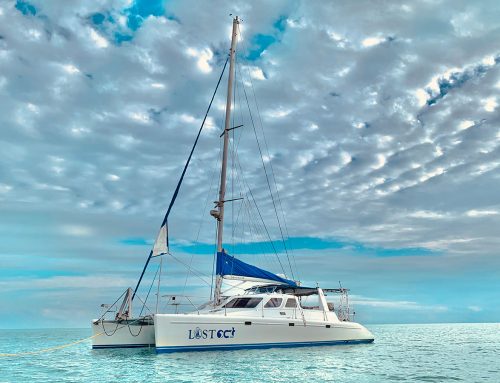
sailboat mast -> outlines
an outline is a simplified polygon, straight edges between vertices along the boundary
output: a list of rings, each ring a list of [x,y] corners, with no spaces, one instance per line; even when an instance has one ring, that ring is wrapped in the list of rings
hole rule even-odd
[[[225,125],[223,137],[224,140],[223,145],[222,166],[221,173],[219,195],[219,199],[217,203],[218,212],[217,213],[218,224],[217,237],[217,252],[223,252],[223,239],[224,217],[224,209],[226,186],[226,179],[228,152],[230,124],[231,120],[231,113],[233,89],[235,56],[239,19],[237,15],[233,20],[231,45],[229,63],[229,72],[227,96],[226,106]],[[219,303],[220,299],[222,280],[222,276],[217,276],[214,297],[214,303]]]

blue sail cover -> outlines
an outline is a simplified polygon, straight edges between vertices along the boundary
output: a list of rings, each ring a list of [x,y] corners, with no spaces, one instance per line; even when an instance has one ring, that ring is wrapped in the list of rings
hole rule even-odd
[[[228,275],[232,275],[239,276],[256,278],[275,281],[291,286],[297,286],[295,282],[278,276],[270,272],[244,262],[233,257],[224,252],[218,252],[217,255],[216,270],[216,274],[221,276]]]

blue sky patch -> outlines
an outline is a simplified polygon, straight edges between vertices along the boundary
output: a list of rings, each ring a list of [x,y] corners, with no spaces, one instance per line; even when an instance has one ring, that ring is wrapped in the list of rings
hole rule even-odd
[[[130,7],[122,10],[121,13],[126,16],[127,22],[125,28],[120,26],[109,12],[104,11],[95,13],[88,17],[91,24],[98,30],[106,36],[117,45],[130,41],[134,38],[134,32],[138,30],[149,16],[164,16],[171,20],[178,20],[175,16],[166,14],[165,4],[167,3],[167,0],[136,0]]]
[[[36,8],[33,5],[26,1],[21,0],[17,0],[16,3],[15,8],[17,9],[25,15],[35,15],[37,12]]]
[[[92,15],[91,14],[90,18],[93,24],[98,25],[102,24],[105,21],[106,17],[104,14],[100,13],[96,13]]]
[[[283,15],[282,15],[273,23],[273,27],[279,31],[280,32],[284,32],[286,28],[286,22],[288,17]]]
[[[152,245],[152,241],[144,238],[135,237],[133,238],[129,238],[121,239],[119,242],[124,245],[129,246],[146,246],[146,245],[150,246]]]
[[[28,269],[15,269],[17,270],[0,269],[0,275],[2,279],[17,278],[31,278],[38,279],[55,277],[60,276],[80,276],[85,274],[78,272],[69,270],[45,269],[32,269],[26,268]]]
[[[491,68],[482,64],[480,64],[462,71],[457,71],[453,73],[448,77],[445,77],[438,80],[439,92],[433,95],[432,96],[432,91],[428,89],[427,91],[432,97],[427,100],[427,105],[431,106],[437,103],[441,99],[445,97],[448,93],[456,88],[460,87],[470,80],[483,76]],[[500,61],[500,57],[496,57],[494,60],[494,65],[497,65]]]
[[[257,34],[252,37],[250,44],[251,47],[248,52],[246,56],[247,59],[253,61],[258,59],[261,55],[268,47],[274,43],[279,40],[278,36],[285,31],[287,16],[282,16],[274,22],[272,27],[276,30],[274,34]]]
[[[312,237],[293,237],[286,240],[286,246],[288,250],[331,250],[348,251],[358,255],[382,257],[419,256],[439,255],[440,253],[436,251],[419,247],[397,248],[388,248],[368,246],[358,242],[333,238],[327,239]],[[284,246],[282,241],[277,241],[269,242],[264,242],[239,243],[234,245],[226,244],[225,248],[228,253],[235,254],[272,254],[276,251],[281,254],[284,253]],[[194,254],[214,254],[214,244],[200,243],[187,245],[183,244],[176,244],[175,241],[171,241],[170,246],[173,250]],[[121,239],[120,243],[127,246],[152,246],[153,240],[138,237]]]
[[[114,41],[118,44],[122,44],[120,43],[130,41],[133,39],[133,35],[119,32],[115,32],[114,35]]]
[[[160,16],[165,15],[165,5],[168,0],[136,0],[131,7],[125,10],[128,15],[127,25],[130,29],[134,31],[138,29],[142,24],[145,19],[150,16]]]
[[[257,60],[264,51],[272,44],[278,40],[273,36],[269,35],[258,34],[252,37],[251,44],[252,47],[248,53],[246,58],[252,61]]]

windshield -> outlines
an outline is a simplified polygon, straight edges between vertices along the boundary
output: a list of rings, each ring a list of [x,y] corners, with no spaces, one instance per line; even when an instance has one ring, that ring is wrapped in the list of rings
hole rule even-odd
[[[257,294],[268,294],[273,293],[277,290],[277,286],[257,286],[247,290]]]

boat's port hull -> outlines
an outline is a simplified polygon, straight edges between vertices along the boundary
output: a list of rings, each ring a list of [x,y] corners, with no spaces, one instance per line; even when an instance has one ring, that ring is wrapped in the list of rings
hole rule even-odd
[[[156,314],[155,319],[155,332],[156,352],[161,353],[191,351],[226,350],[257,348],[320,346],[331,345],[365,343],[370,343],[374,341],[374,337],[366,328],[359,324],[350,322],[304,322],[300,320],[280,318],[239,318],[216,315],[198,315],[194,314],[182,315]]]
[[[155,347],[154,326],[152,320],[143,320],[132,319],[117,321],[111,320],[101,321],[92,321],[92,331],[94,336],[92,339],[92,349],[121,348],[130,348],[151,347]]]

